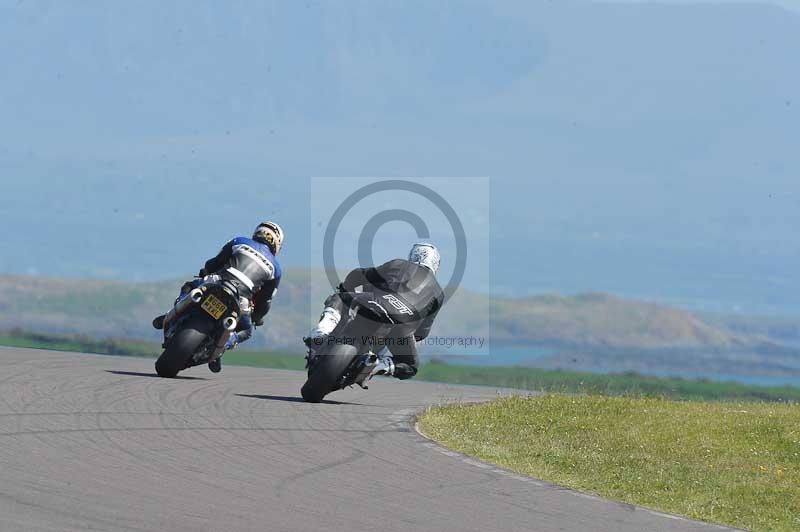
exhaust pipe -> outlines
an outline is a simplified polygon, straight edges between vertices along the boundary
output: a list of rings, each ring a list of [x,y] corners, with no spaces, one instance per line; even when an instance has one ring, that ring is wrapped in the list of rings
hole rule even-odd
[[[166,329],[171,321],[185,312],[191,305],[200,303],[203,296],[203,292],[200,288],[196,288],[191,291],[187,297],[185,297],[176,303],[172,309],[167,313],[164,319],[164,329]]]
[[[235,330],[238,324],[237,320],[230,316],[223,319],[223,325],[224,329],[217,341],[214,350],[209,358],[209,361],[217,359],[222,354],[229,339]]]
[[[235,330],[238,324],[236,319],[234,317],[231,316],[227,317],[223,320],[223,326],[227,331],[231,331],[231,332]]]

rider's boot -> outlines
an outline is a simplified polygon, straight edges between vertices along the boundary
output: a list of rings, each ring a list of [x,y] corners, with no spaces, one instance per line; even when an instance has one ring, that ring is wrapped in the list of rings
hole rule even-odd
[[[221,362],[222,354],[214,360],[209,361],[208,366],[210,371],[214,373],[220,373],[222,366]],[[223,354],[227,351],[234,348],[238,343],[238,335],[234,331],[231,335],[227,341]]]
[[[416,368],[408,364],[404,363],[398,363],[394,365],[393,371],[389,374],[398,379],[403,380],[409,379],[415,376],[417,372]]]

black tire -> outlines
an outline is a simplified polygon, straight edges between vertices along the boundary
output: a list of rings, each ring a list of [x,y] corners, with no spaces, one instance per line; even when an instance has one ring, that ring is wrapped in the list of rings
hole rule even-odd
[[[326,352],[320,354],[314,366],[301,390],[301,395],[306,402],[315,403],[321,402],[325,396],[332,391],[347,368],[357,354],[357,348],[352,345],[336,345]]]
[[[180,328],[170,339],[164,351],[155,363],[156,372],[160,377],[173,378],[182,370],[187,368],[189,360],[207,339],[214,325],[210,317],[198,316],[190,316],[185,319],[184,323],[180,324]]]

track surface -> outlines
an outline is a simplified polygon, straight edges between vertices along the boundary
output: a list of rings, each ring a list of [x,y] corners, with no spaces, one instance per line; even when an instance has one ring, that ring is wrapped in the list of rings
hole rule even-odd
[[[428,404],[495,397],[494,389],[379,380],[368,391],[350,390],[332,394],[330,403],[311,405],[297,399],[304,375],[298,372],[227,367],[217,376],[200,367],[184,372],[190,379],[163,380],[152,375],[152,360],[0,348],[0,531],[235,531],[407,531],[706,530],[714,527],[584,495],[511,474],[446,451],[418,435],[411,425],[415,412]]]

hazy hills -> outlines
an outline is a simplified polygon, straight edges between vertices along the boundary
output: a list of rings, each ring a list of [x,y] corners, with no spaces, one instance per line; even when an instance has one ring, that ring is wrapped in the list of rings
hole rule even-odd
[[[750,371],[791,371],[798,359],[794,351],[779,344],[762,322],[755,320],[751,331],[745,330],[743,316],[738,319],[739,332],[733,332],[720,317],[715,324],[683,310],[596,293],[573,296],[546,295],[519,299],[490,298],[461,290],[443,310],[434,329],[434,335],[445,337],[475,336],[488,338],[492,349],[528,349],[533,353],[547,347],[554,355],[536,359],[535,364],[550,367],[578,366],[596,369],[621,369],[665,367],[671,365],[696,366],[698,361],[740,363]],[[174,298],[179,282],[127,283],[112,281],[50,279],[25,276],[2,276],[0,280],[0,330],[19,328],[40,332],[148,339],[158,339],[160,334],[149,326],[152,317],[168,308]],[[321,273],[304,270],[288,270],[266,326],[258,331],[252,346],[285,348],[302,352],[301,337],[313,324],[326,290]],[[430,349],[429,354],[454,354]],[[786,334],[788,323],[778,330]]]
[[[588,293],[575,296],[544,295],[517,300],[499,299],[494,301],[495,308],[493,338],[501,342],[517,342],[548,343],[598,348],[649,349],[723,349],[751,347],[764,339],[752,335],[736,334],[717,324],[707,323],[689,312],[661,305],[624,299],[603,293]]]
[[[308,176],[492,176],[490,239],[475,243],[488,251],[493,277],[490,292],[514,295],[603,291],[697,309],[800,315],[798,179],[800,124],[800,68],[800,15],[771,3],[739,1],[574,1],[348,2],[218,2],[186,1],[135,3],[0,2],[0,60],[5,68],[0,103],[0,225],[5,229],[0,268],[4,272],[143,280],[175,276],[262,216],[277,216],[288,225],[284,265],[308,266]],[[60,231],[45,253],[27,243],[40,235],[50,235],[56,222]]]
[[[442,335],[491,335],[500,343],[521,344],[527,342],[550,343],[567,343],[573,345],[632,347],[713,346],[729,345],[737,341],[731,333],[703,324],[688,314],[663,307],[620,300],[606,295],[591,295],[568,298],[556,296],[535,297],[518,300],[489,300],[486,296],[462,292],[440,313],[436,333]],[[0,328],[20,327],[49,332],[73,332],[104,336],[153,337],[158,336],[149,326],[150,319],[168,307],[175,296],[178,282],[142,283],[122,283],[113,281],[65,280],[20,276],[0,277]],[[289,271],[285,277],[266,326],[260,332],[263,341],[284,347],[296,342],[309,327],[318,308],[311,306],[307,271]],[[321,292],[316,299],[318,306],[324,297]]]

